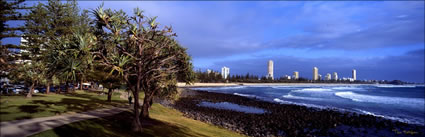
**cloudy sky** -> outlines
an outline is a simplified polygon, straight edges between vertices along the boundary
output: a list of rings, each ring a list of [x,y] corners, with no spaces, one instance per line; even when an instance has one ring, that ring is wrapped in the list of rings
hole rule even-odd
[[[299,71],[301,77],[312,78],[312,67],[319,67],[319,73],[323,75],[337,71],[340,77],[350,77],[351,69],[357,69],[357,79],[392,80],[396,79],[415,82],[424,82],[424,1],[395,2],[397,1],[373,2],[294,2],[290,1],[242,2],[211,1],[207,2],[184,1],[162,2],[147,2],[131,1],[125,2],[105,1],[105,8],[122,9],[131,15],[134,7],[142,8],[148,16],[158,16],[158,21],[163,25],[171,25],[178,35],[177,39],[184,47],[188,48],[188,52],[192,56],[195,69],[207,70],[207,68],[217,70],[224,66],[230,67],[230,74],[244,74],[248,73],[260,75],[266,75],[267,60],[273,60],[275,65],[275,76],[292,75],[292,71]],[[79,1],[80,9],[93,9],[102,3],[98,1]]]

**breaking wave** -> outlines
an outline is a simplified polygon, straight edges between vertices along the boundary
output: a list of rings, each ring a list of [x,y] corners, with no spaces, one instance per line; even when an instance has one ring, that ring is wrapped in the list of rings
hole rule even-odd
[[[242,89],[247,87],[245,86],[230,86],[226,87],[204,87],[196,88],[192,88],[190,89],[201,90],[214,90],[212,91],[218,90],[222,90],[237,89]]]
[[[304,106],[314,108],[324,109],[331,108],[333,107],[324,106],[316,105],[313,104],[299,103],[288,101],[282,100],[278,98],[274,98],[273,101],[278,103],[287,104],[292,104]]]
[[[354,109],[364,114],[370,115],[378,117],[381,117],[387,119],[398,121],[402,122],[407,123],[415,124],[424,125],[422,121],[422,123],[417,121],[418,120],[412,120],[407,118],[403,118],[388,116],[376,114],[371,112],[359,109]]]
[[[238,93],[233,93],[234,95],[246,97],[250,97],[255,98],[256,96],[255,95],[251,95]]]
[[[355,93],[351,92],[336,92],[335,95],[340,97],[342,98],[351,99],[352,101],[361,102],[379,103],[384,104],[392,104],[410,106],[419,107],[423,108],[424,104],[424,100],[419,98],[408,98],[396,97],[376,96],[360,94]]]
[[[418,86],[414,85],[392,85],[385,84],[381,85],[374,85],[375,87],[386,88],[414,88]]]

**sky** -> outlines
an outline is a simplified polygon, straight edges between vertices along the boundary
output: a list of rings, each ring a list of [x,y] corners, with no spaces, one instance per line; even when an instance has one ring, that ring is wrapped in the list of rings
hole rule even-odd
[[[274,60],[274,76],[292,75],[293,71],[298,71],[301,77],[312,79],[312,67],[318,67],[320,75],[337,72],[340,77],[351,77],[352,68],[357,70],[357,80],[399,80],[424,83],[424,24],[424,1],[369,1],[365,2],[343,1],[330,1],[320,2],[304,1],[300,2],[290,1],[206,1],[202,2],[194,1],[104,1],[104,8],[121,9],[129,14],[133,14],[133,9],[138,7],[144,10],[149,17],[158,16],[158,22],[163,26],[172,26],[179,37],[175,38],[186,48],[192,59],[195,69],[204,71],[209,68],[220,72],[222,66],[230,67],[230,74],[244,74],[248,73],[262,76],[267,74],[267,60]],[[92,10],[100,5],[102,1],[78,1],[80,8]],[[5,43],[14,41],[12,40],[5,40]],[[29,4],[35,3],[30,1]]]

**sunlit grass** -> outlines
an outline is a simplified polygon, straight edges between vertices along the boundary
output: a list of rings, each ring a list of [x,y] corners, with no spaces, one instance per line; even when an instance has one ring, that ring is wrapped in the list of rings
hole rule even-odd
[[[175,137],[184,136],[209,136],[232,137],[245,136],[235,132],[219,127],[199,121],[184,117],[181,112],[174,109],[165,107],[155,102],[150,110],[150,115],[152,119],[143,121],[143,133],[135,133],[131,131],[131,124],[133,117],[132,111],[126,111],[115,115],[97,119],[86,120],[66,125],[34,135],[34,137],[43,137],[47,136],[51,137],[76,136],[104,137],[121,136],[133,137],[134,136],[171,136]],[[140,93],[140,97],[145,94]]]
[[[82,112],[100,108],[106,108],[108,107],[124,105],[126,102],[118,97],[120,94],[115,93],[112,98],[112,103],[106,102],[107,96],[106,94],[101,95],[97,93],[92,93],[78,90],[74,93],[64,94],[36,94],[31,98],[27,98],[24,96],[0,96],[0,121],[5,121],[43,117],[57,115],[65,113],[74,112]]]

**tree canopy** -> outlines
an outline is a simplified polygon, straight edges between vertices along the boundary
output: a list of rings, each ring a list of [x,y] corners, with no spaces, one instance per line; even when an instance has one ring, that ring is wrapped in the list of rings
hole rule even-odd
[[[166,26],[161,29],[156,21],[156,17],[150,17],[144,16],[143,11],[137,8],[134,11],[134,15],[129,16],[121,10],[118,11],[109,9],[104,10],[102,5],[93,11],[95,18],[95,34],[98,41],[94,53],[96,63],[107,67],[111,69],[111,73],[117,72],[126,83],[135,98],[134,113],[135,120],[133,124],[133,130],[137,131],[141,131],[140,117],[148,117],[148,113],[153,97],[157,94],[165,92],[175,91],[175,85],[178,78],[186,82],[191,82],[195,76],[192,73],[192,65],[190,61],[190,56],[186,53],[186,49],[180,46],[180,44],[173,38],[177,36],[173,31],[171,27]],[[142,113],[139,112],[139,103],[138,99],[140,90],[144,92],[145,96],[142,108]]]

